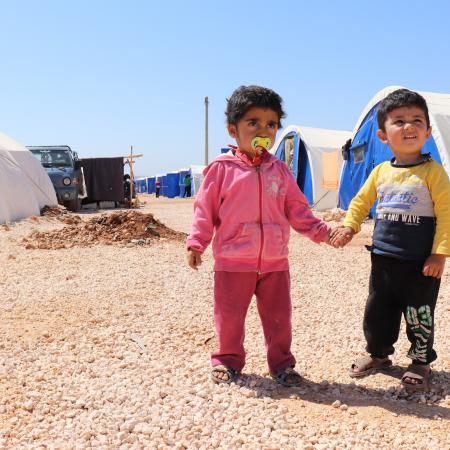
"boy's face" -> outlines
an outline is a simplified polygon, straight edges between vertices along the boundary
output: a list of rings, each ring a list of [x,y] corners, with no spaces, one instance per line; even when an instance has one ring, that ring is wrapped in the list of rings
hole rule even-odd
[[[422,109],[416,106],[409,106],[395,109],[387,114],[387,118],[385,122],[385,131],[378,129],[377,135],[381,141],[389,146],[394,154],[397,162],[406,164],[415,162],[420,156],[422,148],[431,133],[431,127],[427,127],[426,117]]]
[[[271,138],[273,144],[274,143],[278,129],[279,118],[277,112],[269,108],[255,107],[251,107],[239,120],[236,125],[234,124],[228,124],[227,128],[230,136],[234,138],[240,150],[250,155],[255,155],[255,149],[252,148],[251,143],[252,139],[258,136]]]

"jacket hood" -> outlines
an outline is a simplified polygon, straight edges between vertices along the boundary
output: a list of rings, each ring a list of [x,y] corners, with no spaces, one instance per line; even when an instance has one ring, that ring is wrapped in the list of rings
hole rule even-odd
[[[254,168],[249,164],[248,164],[235,155],[231,149],[230,151],[224,154],[219,155],[204,169],[203,174],[206,175],[209,170],[211,166],[217,162],[228,162],[232,163],[248,168]],[[263,161],[260,165],[267,166],[271,166],[274,162],[279,160],[268,151],[268,158]]]

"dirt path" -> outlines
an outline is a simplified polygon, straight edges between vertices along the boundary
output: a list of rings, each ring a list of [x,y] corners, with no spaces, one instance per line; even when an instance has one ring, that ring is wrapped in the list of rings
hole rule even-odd
[[[278,387],[267,377],[262,332],[254,303],[249,310],[245,345],[249,355],[243,377],[231,387],[215,386],[209,380],[209,353],[215,346],[212,312],[212,257],[209,249],[200,272],[194,274],[186,266],[182,240],[160,239],[116,245],[75,246],[53,250],[24,248],[23,239],[34,233],[54,232],[68,225],[53,217],[29,219],[9,227],[0,226],[0,448],[146,448],[350,449],[365,448],[449,449],[450,391],[450,270],[447,264],[436,314],[436,349],[440,357],[434,365],[433,391],[426,395],[407,396],[399,387],[399,378],[408,362],[405,356],[408,343],[402,331],[392,371],[353,382],[346,373],[353,359],[365,353],[361,325],[368,280],[369,258],[363,245],[370,241],[371,223],[364,225],[363,230],[345,250],[316,245],[294,233],[290,243],[294,334],[293,351],[306,384],[293,390]],[[142,197],[147,203],[141,210],[177,232],[189,231],[193,200]],[[101,213],[86,212],[79,215],[84,224]]]

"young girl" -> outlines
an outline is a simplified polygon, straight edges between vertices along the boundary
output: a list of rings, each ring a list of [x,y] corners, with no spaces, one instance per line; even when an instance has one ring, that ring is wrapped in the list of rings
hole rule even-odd
[[[212,354],[212,380],[217,383],[232,383],[245,365],[244,335],[246,315],[252,296],[256,296],[258,311],[263,325],[269,370],[278,383],[287,386],[298,386],[301,380],[300,375],[293,369],[296,361],[290,350],[292,337],[291,318],[290,278],[288,262],[288,243],[291,226],[317,243],[329,241],[330,229],[324,222],[314,217],[305,198],[285,163],[280,161],[267,151],[275,140],[276,134],[284,114],[281,97],[272,90],[257,86],[242,86],[234,91],[228,102],[226,114],[228,131],[238,144],[227,154],[217,157],[204,171],[205,177],[194,203],[194,218],[191,232],[187,239],[188,265],[196,270],[201,263],[201,255],[213,238],[214,272],[214,317],[220,349]]]

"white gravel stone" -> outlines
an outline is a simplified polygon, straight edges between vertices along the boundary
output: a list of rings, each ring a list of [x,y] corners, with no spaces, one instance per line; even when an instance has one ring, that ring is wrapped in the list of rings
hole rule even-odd
[[[306,378],[303,386],[291,390],[277,385],[268,377],[262,329],[254,300],[250,306],[246,323],[247,364],[237,384],[215,385],[209,380],[210,352],[217,347],[213,321],[213,278],[211,249],[205,253],[203,266],[195,274],[185,266],[183,243],[165,240],[132,247],[102,246],[56,250],[25,250],[19,242],[33,228],[42,231],[63,227],[56,219],[41,218],[39,223],[24,221],[5,231],[0,227],[0,290],[4,307],[0,309],[0,379],[3,393],[0,397],[0,448],[159,449],[230,449],[361,449],[384,448],[439,449],[448,447],[448,432],[445,419],[450,402],[448,371],[450,367],[446,345],[450,340],[450,308],[445,308],[445,299],[450,298],[448,264],[445,270],[436,313],[436,349],[440,357],[433,365],[435,376],[433,393],[410,396],[399,388],[396,378],[382,374],[352,381],[347,375],[349,365],[364,352],[364,339],[361,327],[370,266],[368,255],[363,245],[370,242],[371,222],[367,223],[348,247],[340,251],[314,244],[293,232],[290,247],[293,311],[293,352],[299,361],[296,368]],[[142,211],[151,211],[167,225],[180,231],[189,230],[193,200],[144,198],[150,202]],[[407,366],[408,339],[402,332],[396,345],[395,364]],[[145,346],[145,352],[129,336],[137,336]]]

